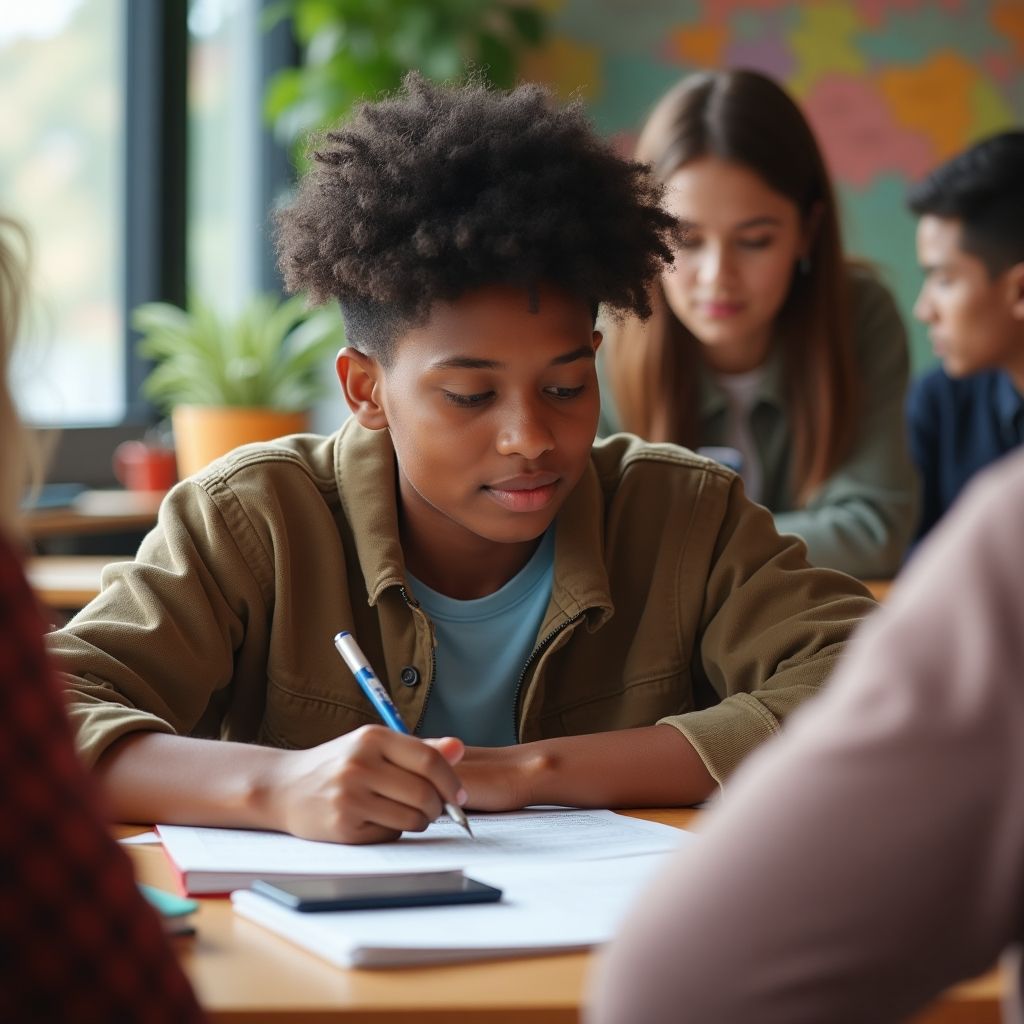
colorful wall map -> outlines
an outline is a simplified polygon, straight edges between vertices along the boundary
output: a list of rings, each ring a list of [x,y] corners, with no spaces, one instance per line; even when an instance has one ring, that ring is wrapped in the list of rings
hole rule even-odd
[[[627,144],[660,94],[688,71],[712,67],[749,67],[779,78],[801,103],[814,126],[839,186],[849,251],[872,261],[895,291],[910,328],[915,370],[932,364],[933,358],[924,330],[912,320],[911,309],[921,278],[914,258],[914,222],[903,206],[907,183],[972,142],[996,131],[1024,124],[1024,0],[734,0],[546,0],[555,27],[551,41],[527,62],[526,76],[551,83],[563,96],[581,96],[601,130]]]

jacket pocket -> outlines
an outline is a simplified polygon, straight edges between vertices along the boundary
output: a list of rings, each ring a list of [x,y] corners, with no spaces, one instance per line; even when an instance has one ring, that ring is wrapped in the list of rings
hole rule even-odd
[[[349,702],[344,695],[330,696],[309,693],[303,687],[303,679],[278,677],[267,681],[266,704],[257,739],[260,744],[286,749],[304,749],[324,743],[366,724],[379,724],[379,720],[368,710]]]

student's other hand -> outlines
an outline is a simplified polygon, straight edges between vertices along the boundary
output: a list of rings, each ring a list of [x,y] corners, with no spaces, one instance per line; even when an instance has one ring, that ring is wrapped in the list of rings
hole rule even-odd
[[[503,747],[466,747],[459,765],[459,776],[468,795],[465,807],[472,810],[493,812],[517,810],[534,801],[529,797],[529,780],[540,767],[535,756],[531,756],[527,745]]]
[[[422,831],[443,813],[443,802],[457,803],[462,785],[452,766],[460,760],[465,747],[454,737],[427,742],[371,724],[309,750],[284,752],[268,785],[268,798],[277,827],[302,838],[357,844],[394,840],[404,831]]]

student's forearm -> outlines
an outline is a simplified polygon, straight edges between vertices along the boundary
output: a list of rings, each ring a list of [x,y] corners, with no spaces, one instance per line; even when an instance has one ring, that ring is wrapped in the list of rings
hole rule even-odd
[[[468,807],[484,810],[493,810],[547,803],[595,807],[686,806],[701,802],[714,792],[717,785],[687,738],[671,726],[659,725],[650,727],[538,741],[501,749],[469,748],[458,770],[469,795]]]
[[[241,827],[279,828],[263,782],[283,752],[267,747],[143,732],[126,735],[110,747],[96,764],[109,813],[115,821],[180,823]]]
[[[461,803],[462,785],[452,766],[462,757],[463,745],[451,737],[425,742],[380,726],[366,726],[306,750],[282,750],[254,745],[145,733],[132,734],[119,740],[103,755],[97,766],[114,820],[273,829],[316,840],[352,843],[377,842],[395,838],[403,831],[421,831],[442,813],[444,803]]]

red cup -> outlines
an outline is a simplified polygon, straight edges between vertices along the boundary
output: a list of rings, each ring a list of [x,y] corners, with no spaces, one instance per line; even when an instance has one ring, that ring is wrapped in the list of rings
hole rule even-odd
[[[113,469],[116,477],[127,489],[135,491],[166,491],[177,482],[177,469],[174,449],[151,446],[140,440],[130,440],[122,443],[114,450]]]

